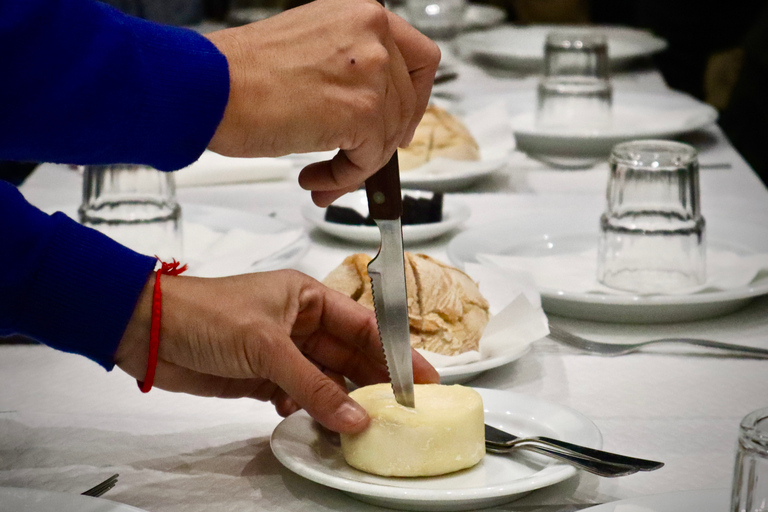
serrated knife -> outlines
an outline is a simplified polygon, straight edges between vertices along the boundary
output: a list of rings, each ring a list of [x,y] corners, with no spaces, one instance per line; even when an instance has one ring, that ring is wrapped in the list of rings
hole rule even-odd
[[[381,236],[381,242],[378,254],[368,265],[368,273],[371,280],[376,318],[395,397],[399,404],[409,407],[415,407],[413,376],[405,276],[401,220],[402,212],[402,200],[398,159],[396,152],[387,164],[365,182],[370,216],[378,226]]]

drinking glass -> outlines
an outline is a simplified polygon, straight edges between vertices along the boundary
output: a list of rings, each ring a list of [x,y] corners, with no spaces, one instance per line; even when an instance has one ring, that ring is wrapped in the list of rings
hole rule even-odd
[[[431,38],[441,40],[449,40],[456,36],[463,27],[465,14],[467,7],[467,0],[406,0],[406,11],[409,22],[423,34]]]
[[[612,92],[609,69],[608,44],[604,34],[589,33],[552,32],[547,35],[544,50],[544,72],[537,89],[537,102],[536,121],[537,127],[543,130],[565,133],[571,132],[586,133],[602,130],[611,126]]]
[[[156,255],[167,262],[172,258],[182,259],[182,240],[181,209],[176,199],[174,174],[159,171],[151,167],[138,165],[119,164],[115,165],[85,165],[83,179],[83,199],[78,211],[81,224],[94,228],[135,251],[149,255]]]
[[[732,489],[731,512],[762,512],[768,510],[768,408],[764,408],[748,414],[740,423],[738,445]]]
[[[622,143],[614,147],[609,160],[610,172],[607,190],[607,206],[600,220],[601,231],[598,250],[598,280],[609,287],[641,293],[661,293],[678,291],[704,283],[706,259],[705,222],[700,212],[698,165],[697,151],[689,145],[670,141],[646,140]]]

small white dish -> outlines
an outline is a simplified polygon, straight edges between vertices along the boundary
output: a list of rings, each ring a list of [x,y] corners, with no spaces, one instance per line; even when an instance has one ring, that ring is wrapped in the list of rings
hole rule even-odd
[[[466,364],[436,368],[440,377],[440,382],[445,385],[460,384],[470,381],[483,372],[503,366],[523,357],[530,349],[532,342],[528,344],[520,347],[516,350],[507,352],[502,355],[485,359]]]
[[[7,487],[0,487],[0,510],[18,512],[147,512],[138,508],[104,499],[85,496],[69,493],[46,491],[34,489]]]
[[[575,31],[581,33],[596,33],[605,34],[607,38],[609,58],[612,66],[621,66],[636,58],[649,56],[666,48],[667,42],[649,32],[628,27],[610,26],[577,26],[533,25],[527,26],[506,25],[485,31],[464,33],[456,38],[455,46],[459,54],[476,56],[497,66],[512,68],[536,69],[542,64],[544,55],[544,43],[547,34],[552,31]]]
[[[488,28],[499,24],[505,19],[506,15],[503,9],[492,5],[474,4],[469,4],[465,10],[462,27],[463,30],[472,30]],[[408,15],[407,10],[403,7],[393,8],[394,13],[408,21]]]
[[[450,196],[444,196],[443,211],[443,218],[441,222],[424,224],[402,225],[402,231],[404,244],[412,244],[427,241],[443,235],[454,229],[469,218],[471,209],[462,201]],[[302,213],[305,219],[320,230],[341,239],[354,242],[372,245],[378,245],[382,241],[378,226],[350,225],[325,221],[326,209],[317,207],[310,203],[306,203],[302,208]],[[334,205],[352,208],[359,212],[363,217],[367,216],[367,198],[364,190],[358,190],[344,196],[336,201]],[[402,193],[415,198],[426,197],[431,197],[432,193],[407,190]]]
[[[674,512],[687,511],[708,512],[721,512],[729,510],[731,489],[708,489],[706,490],[698,490],[684,491],[642,496],[610,502],[585,509],[581,512],[626,512],[633,511],[642,512]]]
[[[726,314],[746,305],[754,297],[768,293],[768,276],[760,276],[749,285],[729,290],[717,290],[685,295],[660,295],[642,296],[631,294],[578,293],[559,289],[539,289],[543,309],[548,313],[567,317],[608,322],[651,323],[688,321]],[[460,269],[468,262],[477,263],[477,254],[533,256],[547,254],[577,253],[597,244],[600,204],[591,204],[579,209],[552,209],[500,220],[482,227],[462,232],[451,241],[447,250],[450,261]],[[765,225],[710,215],[706,218],[708,246],[732,250],[744,255],[768,252],[768,229]]]
[[[515,138],[517,150],[556,166],[567,167],[579,167],[607,159],[613,146],[618,143],[630,140],[655,138],[668,139],[706,127],[717,120],[718,114],[714,108],[686,94],[673,91],[661,94],[651,93],[615,91],[613,101],[613,122],[611,127],[602,130],[588,131],[575,126],[573,130],[550,131],[536,126],[535,115],[536,91],[526,91],[509,95],[510,121]]]
[[[480,463],[472,468],[443,476],[419,478],[386,478],[362,472],[347,465],[339,449],[337,439],[320,430],[314,421],[302,410],[281,421],[271,436],[271,450],[284,466],[301,476],[317,483],[340,490],[361,501],[387,507],[409,510],[432,511],[476,510],[512,501],[531,491],[560,482],[576,474],[576,469],[542,456],[520,452],[509,455],[486,455]],[[486,423],[522,435],[545,435],[596,448],[602,447],[602,437],[595,424],[578,412],[564,406],[513,392],[476,388],[483,398]]]

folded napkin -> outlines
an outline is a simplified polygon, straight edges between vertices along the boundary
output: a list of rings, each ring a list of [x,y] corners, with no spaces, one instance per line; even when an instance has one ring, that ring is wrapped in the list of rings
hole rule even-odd
[[[637,293],[614,289],[603,285],[597,281],[597,249],[593,248],[584,252],[532,257],[527,257],[487,254],[478,254],[477,259],[482,263],[506,270],[515,274],[526,273],[531,276],[539,290],[559,290],[571,293],[588,293],[622,295],[637,295]],[[742,288],[757,280],[768,277],[768,254],[741,255],[725,250],[710,248],[707,252],[707,278],[705,284],[665,293],[663,295],[682,295]]]
[[[220,277],[253,272],[263,268],[267,258],[275,257],[295,245],[300,245],[304,232],[300,229],[287,230],[275,233],[255,233],[238,228],[223,232],[216,231],[204,225],[195,223],[183,223],[184,243],[184,260],[189,264],[189,275],[200,277]]]
[[[285,179],[293,167],[290,161],[273,158],[236,158],[226,157],[210,151],[205,151],[196,162],[187,167],[182,169],[175,173],[177,187],[190,187],[208,185],[254,182]]]
[[[479,343],[479,350],[466,352],[455,356],[448,356],[423,350],[417,349],[434,367],[441,368],[467,364],[492,358],[524,352],[531,343],[546,336],[549,332],[547,318],[541,307],[541,299],[532,282],[524,278],[520,279],[508,275],[499,269],[476,264],[468,264],[465,270],[478,284],[482,294],[489,301],[491,317]]]

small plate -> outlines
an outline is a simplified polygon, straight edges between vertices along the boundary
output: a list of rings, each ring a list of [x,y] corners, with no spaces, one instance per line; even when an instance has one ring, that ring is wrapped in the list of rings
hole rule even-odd
[[[540,289],[543,307],[546,312],[567,317],[610,322],[651,323],[688,321],[725,314],[744,306],[754,297],[768,293],[768,277],[762,277],[747,286],[729,290],[706,291],[687,295],[652,295],[580,293],[556,289]],[[600,204],[576,210],[568,209],[538,211],[533,214],[500,220],[482,227],[460,233],[449,243],[448,256],[452,263],[461,269],[468,262],[478,263],[477,254],[513,255],[528,256],[573,252],[579,252],[597,243]],[[713,247],[727,248],[743,254],[768,253],[768,228],[759,224],[716,216],[706,217],[708,244]]]
[[[0,510],[18,512],[147,512],[141,509],[104,499],[60,492],[55,492],[24,488],[0,487]]]
[[[411,244],[426,241],[440,236],[454,229],[470,217],[470,209],[465,203],[453,197],[445,196],[443,206],[443,221],[436,223],[409,225],[402,226],[403,240],[405,244]],[[322,231],[344,240],[373,245],[378,245],[381,241],[381,236],[377,226],[365,226],[349,225],[325,221],[325,209],[317,207],[310,203],[306,203],[302,208],[302,213],[305,219]],[[367,216],[367,200],[365,191],[359,190],[344,196],[334,203],[335,205],[350,207],[360,212],[363,216]],[[403,193],[415,198],[433,195],[417,191],[404,191]]]
[[[509,105],[512,128],[518,150],[556,166],[569,167],[591,165],[600,160],[606,160],[615,144],[629,140],[655,138],[668,139],[706,127],[717,120],[718,114],[714,108],[686,94],[672,91],[662,94],[615,91],[613,99],[613,127],[598,131],[583,131],[555,132],[538,128],[535,121],[536,91],[528,91],[511,95]]]
[[[312,481],[340,490],[361,501],[392,508],[423,511],[475,510],[512,501],[531,491],[560,482],[576,474],[576,469],[548,458],[522,452],[506,455],[486,455],[480,463],[472,468],[443,476],[419,478],[386,478],[362,472],[346,465],[335,438],[322,432],[305,411],[299,411],[282,421],[273,432],[271,439],[272,451],[281,463],[292,471]],[[564,406],[513,392],[476,388],[483,398],[486,424],[524,435],[545,435],[596,448],[602,447],[602,437],[595,424],[578,412]]]
[[[470,32],[459,36],[454,44],[461,55],[473,55],[496,66],[537,70],[543,61],[545,36],[552,31],[569,31],[605,34],[607,38],[609,58],[612,66],[620,67],[637,58],[651,55],[665,49],[667,45],[666,41],[646,31],[627,27],[611,26],[573,26],[539,25],[523,26],[506,25],[481,32]]]
[[[439,374],[441,384],[445,385],[466,383],[485,371],[500,367],[523,357],[530,349],[532,342],[514,351],[510,351],[499,356],[480,360],[470,363],[459,365],[443,367],[435,367]]]
[[[584,509],[582,512],[627,512],[631,511],[654,512],[675,512],[686,511],[709,512],[721,512],[729,510],[731,489],[708,489],[702,490],[684,491],[642,496],[607,503]]]

